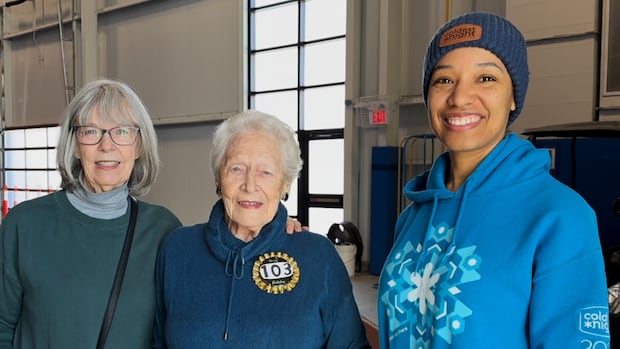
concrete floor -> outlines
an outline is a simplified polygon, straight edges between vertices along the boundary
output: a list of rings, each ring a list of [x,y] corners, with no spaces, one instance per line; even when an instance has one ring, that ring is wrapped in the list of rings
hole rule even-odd
[[[351,279],[354,295],[355,298],[366,329],[368,339],[373,349],[379,349],[377,327],[378,329],[377,310],[377,302],[378,292],[377,285],[379,277],[378,276],[365,273],[356,273]]]

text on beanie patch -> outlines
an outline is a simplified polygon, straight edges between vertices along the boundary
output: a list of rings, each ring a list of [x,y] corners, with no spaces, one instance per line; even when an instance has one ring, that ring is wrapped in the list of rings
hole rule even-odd
[[[478,25],[470,24],[463,24],[456,26],[442,34],[439,43],[439,47],[443,47],[459,43],[478,40],[482,37],[482,27]]]

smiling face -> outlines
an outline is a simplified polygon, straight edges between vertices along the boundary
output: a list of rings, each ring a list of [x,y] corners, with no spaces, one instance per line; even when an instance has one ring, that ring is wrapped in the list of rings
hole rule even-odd
[[[262,227],[272,221],[276,214],[281,197],[288,191],[288,185],[285,181],[283,173],[283,166],[280,145],[270,133],[255,131],[249,131],[235,137],[228,146],[224,161],[219,174],[219,183],[224,204],[229,221],[229,226],[234,235],[241,239],[248,241],[259,233]]]
[[[109,134],[105,133],[102,139],[98,144],[90,145],[78,144],[77,152],[77,156],[80,160],[84,173],[86,183],[91,190],[96,193],[110,191],[119,187],[126,183],[129,179],[135,164],[135,160],[139,157],[139,140],[131,145],[117,145],[111,139]],[[110,122],[100,115],[98,110],[94,109],[91,115],[89,124],[81,126],[93,126],[105,129],[109,129],[120,126],[128,126]]]
[[[515,110],[511,77],[501,60],[491,52],[481,48],[468,47],[455,49],[446,54],[436,65],[430,80],[428,99],[429,121],[435,134],[446,146],[451,154],[468,154],[482,160],[502,139],[505,135],[510,110]]]

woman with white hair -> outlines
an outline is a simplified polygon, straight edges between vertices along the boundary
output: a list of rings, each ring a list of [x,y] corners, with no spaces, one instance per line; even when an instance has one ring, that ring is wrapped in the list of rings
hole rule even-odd
[[[177,229],[162,242],[156,267],[157,306],[153,348],[364,348],[368,345],[347,272],[333,245],[326,237],[306,231],[290,235],[285,232],[287,211],[280,201],[287,199],[290,187],[303,165],[293,130],[274,116],[251,111],[233,116],[222,123],[215,132],[211,157],[211,166],[216,182],[216,191],[220,199],[214,206],[206,223]]]

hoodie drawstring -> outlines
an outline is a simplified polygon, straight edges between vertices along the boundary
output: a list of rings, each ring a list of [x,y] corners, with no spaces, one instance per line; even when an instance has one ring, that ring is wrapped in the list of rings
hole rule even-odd
[[[464,210],[465,202],[468,197],[467,196],[468,192],[467,191],[467,186],[468,182],[466,181],[463,185],[463,194],[461,199],[459,203],[459,208],[458,208],[456,220],[454,226],[454,234],[452,242],[453,245],[454,243],[456,235],[456,234],[460,225],[461,220],[464,214],[463,215]]]
[[[224,340],[227,341],[228,339],[228,331],[234,293],[235,281],[242,279],[244,272],[243,268],[245,263],[245,261],[238,247],[230,250],[227,256],[225,270],[226,275],[231,277],[231,286],[229,295],[227,311],[224,334]]]
[[[243,266],[245,261],[241,253],[241,250],[237,248],[232,248],[234,249],[229,250],[226,261],[225,272],[227,276],[235,276],[233,277],[240,280],[243,276]]]
[[[428,241],[428,237],[432,229],[433,224],[432,223],[436,213],[438,207],[438,203],[439,199],[437,195],[433,195],[433,204],[432,208],[431,213],[428,220],[425,232],[424,239],[421,247],[423,252],[425,249],[425,246]],[[424,257],[425,253],[424,251],[416,261],[416,270],[421,270],[421,265],[425,262]]]
[[[427,224],[425,236],[425,241],[427,240],[427,236],[430,231],[431,231],[432,223],[436,213],[438,206],[438,200],[439,200],[437,195],[434,195],[433,200],[433,204],[431,213]]]
[[[452,238],[450,242],[446,251],[449,251],[451,247],[455,245],[456,237],[460,224],[462,218],[464,214],[464,208],[467,197],[468,192],[466,187],[468,183],[466,180],[463,184],[463,194],[459,202],[458,207],[457,214],[454,225]],[[426,244],[428,241],[428,235],[432,229],[433,224],[432,223],[439,205],[439,197],[436,195],[434,195],[433,200],[433,204],[430,217],[427,224],[425,237],[422,244]],[[424,258],[419,258],[416,265],[416,270],[420,270],[421,266],[424,262]],[[425,250],[425,246],[423,246],[423,250]]]

